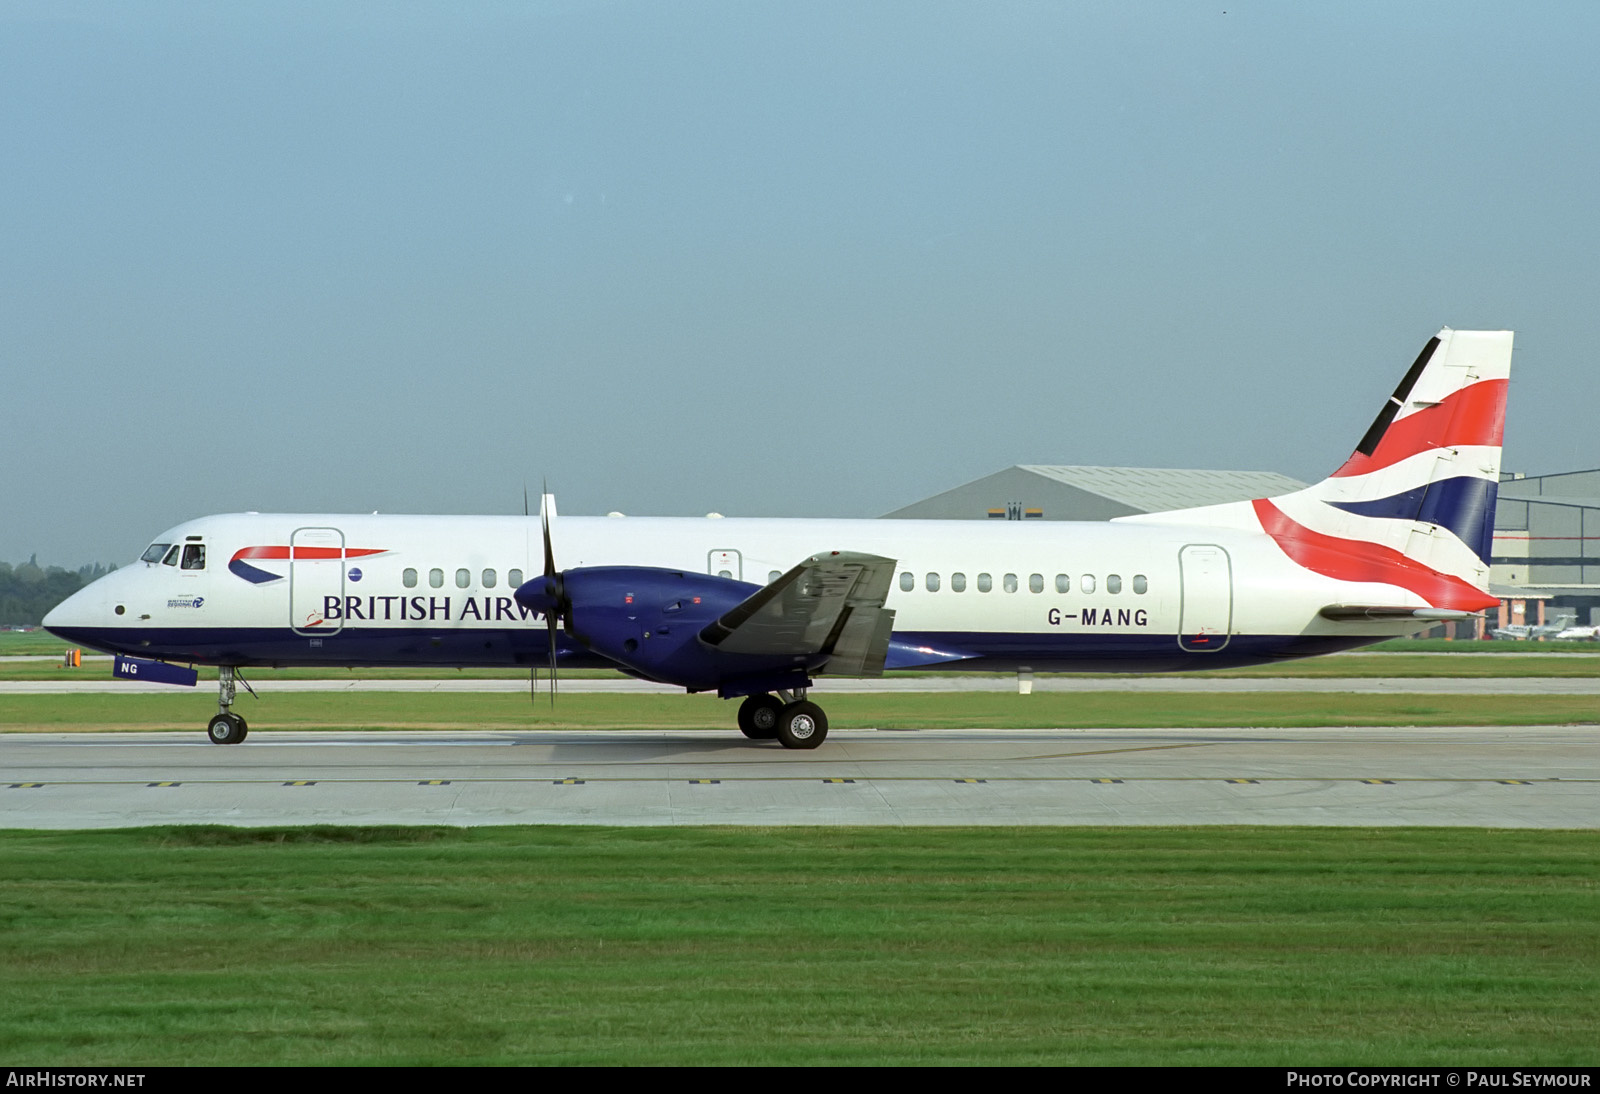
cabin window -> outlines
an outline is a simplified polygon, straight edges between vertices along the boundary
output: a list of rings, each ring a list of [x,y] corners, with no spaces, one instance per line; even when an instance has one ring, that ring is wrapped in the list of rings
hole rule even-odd
[[[770,570],[766,581],[769,585],[777,581],[781,575],[781,571],[777,570]]]
[[[1030,592],[1038,594],[1044,591],[1044,580],[1043,575],[1036,573],[1030,575],[1028,583]]]
[[[915,580],[914,575],[910,572],[902,572],[899,579],[899,586],[902,591],[910,592],[914,590],[915,586]]]
[[[965,592],[967,584],[966,574],[959,572],[951,574],[950,585],[952,592]]]
[[[444,583],[444,576],[441,568],[432,568],[429,572],[429,585],[433,588],[441,588]]]
[[[203,544],[190,543],[185,545],[182,558],[181,568],[185,570],[205,570],[205,548]]]
[[[1111,574],[1106,576],[1106,590],[1108,594],[1120,594],[1122,590],[1122,579],[1120,575],[1115,574]]]
[[[173,545],[168,551],[162,561],[162,565],[172,566],[176,566],[181,552],[181,547],[178,545]]]
[[[485,588],[492,588],[496,587],[497,581],[497,575],[495,570],[491,569],[485,569],[482,573],[482,586]]]
[[[418,574],[416,568],[407,568],[403,570],[402,579],[404,587],[409,588],[413,588],[417,586],[418,580]]]
[[[1064,594],[1070,592],[1070,576],[1062,573],[1055,575],[1055,586],[1056,592]]]
[[[1080,579],[1080,589],[1083,594],[1094,594],[1096,586],[1096,578],[1092,575],[1083,575]]]
[[[163,543],[153,543],[141,557],[141,561],[149,563],[160,563],[172,545]]]
[[[1147,592],[1148,586],[1146,575],[1139,574],[1134,576],[1132,580],[1132,589],[1135,594],[1142,595]]]
[[[1006,593],[1014,593],[1018,591],[1018,578],[1016,574],[1012,573],[1006,573],[1003,578],[1003,588]]]
[[[979,592],[986,593],[991,591],[993,586],[992,576],[988,573],[980,573],[977,578],[977,587]]]
[[[940,575],[933,572],[926,573],[925,582],[926,587],[928,592],[937,592],[940,588]]]
[[[523,572],[519,569],[513,569],[508,571],[507,577],[508,585],[513,588],[518,587],[523,584]]]
[[[458,588],[465,589],[469,587],[471,582],[471,578],[470,571],[465,568],[459,568],[455,574],[455,583]]]

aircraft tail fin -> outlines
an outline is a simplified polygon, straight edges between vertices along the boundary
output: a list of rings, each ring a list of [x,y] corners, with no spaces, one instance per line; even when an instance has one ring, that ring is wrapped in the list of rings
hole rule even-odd
[[[1477,612],[1498,602],[1487,593],[1513,333],[1508,331],[1457,331],[1446,328],[1428,342],[1347,460],[1325,480],[1300,491],[1246,503],[1253,520],[1291,559],[1308,569],[1337,579],[1397,585],[1421,596],[1434,608]],[[1239,526],[1244,513],[1232,505],[1122,519],[1206,523],[1211,521]]]

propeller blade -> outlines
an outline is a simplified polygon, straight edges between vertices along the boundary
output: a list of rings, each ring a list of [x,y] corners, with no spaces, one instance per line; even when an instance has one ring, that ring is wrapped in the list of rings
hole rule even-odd
[[[550,645],[550,676],[551,680],[550,703],[552,711],[554,710],[557,687],[558,687],[556,633],[555,615],[551,614],[546,616]]]
[[[557,576],[551,538],[549,516],[546,508],[542,503],[542,531],[544,555],[544,576],[553,578]]]
[[[544,559],[544,574],[547,580],[546,589],[553,603],[551,609],[545,612],[550,648],[550,664],[551,682],[550,701],[553,712],[557,688],[557,622],[565,596],[564,585],[556,568],[550,531],[548,483],[545,479],[542,483],[541,517]]]

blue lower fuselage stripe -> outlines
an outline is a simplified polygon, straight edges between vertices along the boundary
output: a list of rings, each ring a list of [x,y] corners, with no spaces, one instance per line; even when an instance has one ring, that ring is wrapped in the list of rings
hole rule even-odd
[[[135,645],[120,628],[57,628],[60,637],[89,648],[177,662],[248,667],[333,666],[344,667],[532,667],[549,664],[550,650],[545,630],[419,630],[347,627],[321,636],[308,636],[283,628],[236,629],[180,628],[141,630]],[[1387,635],[1233,635],[1215,652],[1187,652],[1174,634],[1113,634],[953,632],[896,632],[893,639],[914,646],[955,647],[975,655],[940,667],[949,671],[1003,671],[1166,672],[1256,665],[1353,649],[1386,639]],[[617,668],[615,664],[577,646],[563,633],[557,638],[557,660],[560,668]]]

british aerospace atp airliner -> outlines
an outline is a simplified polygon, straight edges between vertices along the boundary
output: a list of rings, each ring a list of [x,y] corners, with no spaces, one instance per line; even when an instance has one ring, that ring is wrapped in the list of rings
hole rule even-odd
[[[1498,602],[1486,591],[1513,334],[1445,329],[1426,344],[1349,458],[1322,483],[1280,496],[1095,522],[1052,522],[558,517],[552,496],[544,496],[537,518],[243,513],[204,517],[163,532],[140,558],[71,596],[44,619],[47,628],[68,641],[117,654],[114,671],[128,678],[194,684],[197,664],[219,668],[219,709],[206,728],[216,744],[241,743],[248,725],[232,708],[239,669],[292,666],[504,666],[615,669],[632,676],[742,701],[736,719],[743,734],[799,750],[821,745],[829,723],[808,692],[820,678],[908,669],[999,671],[1175,671],[1259,664],[1355,648],[1484,610]]]

